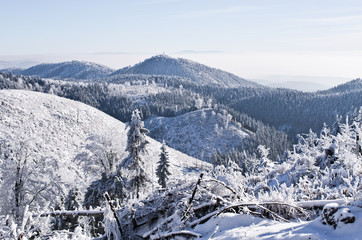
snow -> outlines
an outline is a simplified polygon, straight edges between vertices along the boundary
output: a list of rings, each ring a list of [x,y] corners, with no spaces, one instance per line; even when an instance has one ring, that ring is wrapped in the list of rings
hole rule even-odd
[[[127,130],[125,124],[85,104],[42,93],[14,90],[0,90],[0,141],[9,141],[15,146],[21,142],[26,142],[33,159],[48,159],[56,162],[52,174],[41,176],[41,180],[48,182],[57,182],[66,190],[77,187],[84,191],[90,182],[100,178],[101,167],[97,160],[106,150],[113,149],[121,160],[129,154],[125,151],[127,140]],[[309,209],[324,206],[324,209],[336,209],[331,212],[332,225],[324,221],[323,215],[309,221],[304,220],[276,221],[250,215],[229,213],[212,214],[216,212],[220,213],[227,207],[217,209],[212,213],[205,214],[197,220],[187,222],[186,229],[178,229],[179,223],[176,218],[171,224],[178,225],[167,232],[160,232],[152,235],[154,231],[145,226],[136,233],[144,236],[148,234],[153,237],[161,233],[163,237],[187,234],[199,236],[203,239],[318,239],[362,239],[362,216],[361,201],[348,205],[353,200],[345,196],[356,198],[360,190],[358,178],[353,186],[350,179],[342,178],[347,182],[344,189],[354,191],[354,195],[335,195],[339,198],[346,198],[333,200],[318,200],[297,202],[293,201],[297,206]],[[164,118],[154,118],[151,123],[169,130],[170,140],[179,141],[187,147],[212,141],[214,149],[221,144],[230,146],[235,140],[227,142],[226,136],[233,137],[239,132],[241,137],[246,137],[247,133],[231,123],[226,124],[220,121],[227,119],[227,115],[215,114],[209,109],[203,109],[170,119]],[[199,173],[211,169],[210,165],[168,147],[170,163],[170,184],[178,193],[183,192],[177,186],[184,182],[196,182]],[[150,138],[146,138],[150,143],[147,147],[147,152],[143,157],[145,168],[152,179],[152,183],[147,191],[151,192],[159,187],[155,173],[161,150],[161,143]],[[272,200],[278,195],[276,199],[288,203],[290,196],[286,190],[283,194],[285,183],[279,192],[269,192],[259,196],[259,201]],[[231,187],[235,189],[239,186],[254,187],[255,183],[242,181],[236,173],[226,178],[223,174],[217,179],[232,182]],[[209,139],[207,133],[210,128],[201,129],[208,125],[213,126],[217,123],[223,127],[224,135],[222,139]],[[311,151],[310,156],[300,159],[303,166],[314,166],[312,160],[326,151],[324,146],[331,146],[330,142],[321,145],[322,152]],[[80,210],[73,212],[63,210],[55,213],[46,212],[46,214],[98,214],[103,210]],[[207,206],[208,202],[199,201],[200,205],[194,206],[194,210]],[[340,155],[342,151],[351,152],[347,149],[339,148],[337,153],[346,161],[345,155]],[[361,176],[357,168],[349,167],[357,172],[352,172],[351,176]],[[354,167],[360,165],[360,158],[353,158]],[[160,218],[159,221],[170,221],[174,215]],[[148,91],[158,91],[157,86],[148,85]],[[277,178],[281,180],[287,176],[284,169]],[[51,199],[61,198],[50,193],[47,197]],[[304,195],[310,197],[301,199],[315,199],[309,192]],[[355,138],[351,138],[351,145],[355,147]],[[201,220],[209,220],[203,224],[198,224]],[[330,192],[340,192],[340,190],[330,189]],[[341,142],[348,143],[340,135]],[[345,224],[345,219],[349,219],[350,223]],[[177,123],[171,125],[171,120]],[[302,181],[306,179],[298,176]],[[325,181],[330,180],[327,175]],[[152,208],[156,205],[148,205]]]
[[[53,170],[54,178],[48,176],[47,182],[56,181],[66,190],[76,187],[83,191],[93,181],[100,178],[102,170],[96,161],[104,149],[112,148],[121,160],[129,154],[125,151],[127,139],[127,130],[125,124],[86,104],[47,94],[20,90],[0,90],[0,140],[9,141],[16,145],[23,141],[28,143],[33,159],[52,159],[57,163]],[[180,179],[191,178],[197,178],[198,172],[210,168],[210,164],[200,161],[170,148],[169,147],[171,182],[176,182]],[[155,172],[159,158],[161,143],[150,138],[146,138],[150,143],[147,148],[148,153],[144,156],[145,166],[153,181],[152,190],[158,186]],[[55,199],[57,196],[47,196]]]
[[[248,215],[244,215],[229,213],[222,214],[215,218],[213,218],[204,224],[195,227],[194,231],[202,235],[201,240],[211,239],[216,240],[228,240],[265,239],[304,240],[310,239],[321,240],[338,240],[343,239],[358,240],[362,239],[362,209],[357,207],[352,207],[351,210],[356,217],[356,221],[352,224],[345,224],[339,225],[335,231],[331,225],[323,225],[320,218],[310,221],[295,221],[287,223],[264,219]],[[214,237],[210,238],[211,234]],[[214,231],[218,228],[216,232]]]

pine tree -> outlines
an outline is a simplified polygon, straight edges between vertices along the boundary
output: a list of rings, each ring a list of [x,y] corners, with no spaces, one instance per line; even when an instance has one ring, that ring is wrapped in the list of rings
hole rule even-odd
[[[160,160],[159,160],[156,174],[157,174],[158,179],[158,183],[163,187],[161,188],[166,188],[166,181],[168,180],[168,176],[172,174],[169,171],[169,166],[170,166],[169,162],[169,158],[168,153],[166,148],[166,144],[164,140],[163,141],[161,148]]]
[[[129,153],[128,157],[123,161],[123,166],[129,169],[132,173],[132,178],[129,182],[130,188],[135,192],[137,200],[140,196],[139,194],[142,185],[149,181],[149,177],[146,173],[144,169],[144,163],[141,157],[141,153],[146,152],[145,146],[149,143],[146,139],[146,135],[149,131],[145,128],[143,123],[140,118],[140,113],[138,109],[133,111],[130,123],[128,123],[129,130],[127,135],[128,137],[127,145],[126,149]]]

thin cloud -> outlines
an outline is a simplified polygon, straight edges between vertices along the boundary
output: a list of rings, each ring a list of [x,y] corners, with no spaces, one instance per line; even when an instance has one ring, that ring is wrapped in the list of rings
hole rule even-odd
[[[341,23],[361,22],[362,22],[362,15],[355,15],[353,16],[344,16],[334,17],[316,18],[309,18],[293,19],[296,21],[310,23],[332,24]]]
[[[94,52],[89,54],[92,55],[136,55],[143,54],[147,54],[149,53],[143,52],[121,52],[113,51],[115,52],[111,51],[107,51],[105,52]]]
[[[181,0],[150,0],[152,1],[148,1],[145,3],[150,4],[164,4],[178,2]]]
[[[233,6],[224,8],[218,9],[208,9],[196,11],[192,11],[181,14],[174,15],[173,17],[177,18],[190,19],[195,18],[199,18],[210,17],[220,15],[234,13],[238,13],[257,9],[257,7],[234,6]]]
[[[211,50],[201,51],[203,50],[182,50],[174,53],[177,54],[219,54],[224,53],[223,51]]]

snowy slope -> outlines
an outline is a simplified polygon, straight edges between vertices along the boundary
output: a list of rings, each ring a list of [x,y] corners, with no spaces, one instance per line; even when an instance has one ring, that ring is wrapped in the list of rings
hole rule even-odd
[[[160,141],[165,140],[169,146],[196,158],[208,160],[216,150],[220,150],[222,152],[226,152],[241,145],[244,138],[248,137],[249,133],[245,132],[239,125],[231,121],[231,115],[216,113],[210,109],[203,109],[188,113],[175,117],[154,117],[146,120],[145,125],[150,131],[150,135],[154,138]]]
[[[21,71],[17,70],[16,74],[20,74],[28,76],[35,76],[45,78],[51,78],[64,79],[68,78],[77,79],[95,79],[102,78],[112,73],[114,70],[105,66],[89,62],[79,61],[70,61],[72,62],[67,62],[48,64],[40,64]]]
[[[104,148],[111,148],[118,153],[119,158],[123,159],[127,154],[126,150],[127,132],[125,124],[111,117],[96,109],[82,103],[42,93],[19,90],[0,90],[0,141],[5,140],[13,143],[26,142],[29,149],[35,159],[45,158],[54,159],[58,162],[58,169],[54,169],[61,175],[61,181],[65,187],[77,186],[84,189],[91,181],[100,178],[101,170],[93,162]],[[188,175],[192,177],[197,175],[196,171],[191,171],[195,166],[207,168],[209,165],[172,149],[169,150],[172,177],[169,177],[175,181]],[[156,178],[154,173],[159,156],[161,143],[149,138],[148,153],[144,157],[146,164],[146,169],[156,182]]]
[[[263,87],[255,82],[248,81],[230,73],[217,69],[213,68],[185,59],[179,58],[175,59],[165,55],[157,55],[145,60],[144,61],[133,66],[124,68],[112,73],[112,75],[123,74],[136,74],[159,75],[177,76],[188,79],[192,80],[192,81],[201,85],[219,85],[223,87]]]

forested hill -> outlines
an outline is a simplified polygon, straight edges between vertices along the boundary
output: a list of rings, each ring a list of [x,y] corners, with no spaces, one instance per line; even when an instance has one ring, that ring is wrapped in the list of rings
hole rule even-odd
[[[217,85],[223,87],[263,87],[258,84],[241,78],[237,76],[227,72],[218,69],[212,68],[202,64],[185,59],[179,58],[172,58],[168,56],[164,55],[157,55],[145,60],[142,62],[130,67],[123,68],[111,74],[113,75],[126,74],[138,74],[157,75],[176,76],[191,80],[199,85]]]
[[[345,93],[349,92],[362,91],[362,80],[359,78],[356,79],[343,84],[341,84],[337,86],[330,89],[323,91],[318,92],[322,94],[335,93]]]
[[[240,145],[237,149],[255,152],[258,145],[263,145],[269,148],[272,156],[282,155],[285,150],[291,145],[287,138],[286,134],[264,124],[260,121],[258,121],[241,112],[233,111],[228,112],[227,106],[221,104],[214,98],[209,98],[196,93],[187,87],[184,88],[178,85],[192,86],[197,87],[197,85],[182,81],[178,78],[163,76],[146,76],[146,78],[139,78],[135,79],[133,74],[132,81],[122,81],[122,84],[116,83],[84,83],[68,81],[61,81],[49,80],[31,77],[17,76],[10,74],[4,74],[0,73],[0,89],[24,89],[49,93],[79,101],[95,107],[108,114],[124,122],[129,121],[132,111],[137,107],[141,112],[142,118],[146,119],[153,116],[174,117],[197,110],[197,106],[202,108],[212,106],[213,112],[224,115],[230,114],[233,122],[241,124],[243,128],[253,133],[245,141],[236,143]],[[216,135],[215,126],[208,130]]]
[[[126,149],[127,131],[125,124],[94,108],[78,102],[48,94],[19,90],[4,90],[0,91],[0,154],[4,153],[7,149],[18,158],[27,156],[29,161],[28,169],[24,170],[22,174],[28,174],[29,178],[24,186],[28,191],[22,200],[23,208],[30,203],[30,208],[37,206],[43,207],[46,202],[56,205],[67,194],[67,190],[76,188],[83,193],[91,182],[100,178],[102,173],[110,174],[127,155]],[[209,165],[168,147],[168,152],[170,156],[170,170],[172,174],[171,178],[178,180],[182,177],[189,176],[195,176],[199,174],[191,170],[196,166],[210,167]],[[0,212],[6,211],[14,205],[12,201],[7,201],[8,193],[12,189],[5,184],[15,179],[16,166],[11,160],[11,155],[1,155],[0,171],[3,175],[0,182],[0,203],[1,201]],[[146,163],[147,173],[152,176],[153,185],[158,183],[152,172],[159,158],[161,143],[147,137],[148,144],[147,148],[148,152],[143,157]],[[33,196],[38,191],[42,194]]]
[[[302,92],[294,90],[286,89],[258,88],[234,88],[230,89],[213,87],[200,87],[189,85],[184,85],[184,88],[189,88],[193,91],[201,95],[212,98],[216,101],[228,107],[229,112],[235,111],[244,113],[255,119],[288,133],[290,139],[295,138],[298,133],[303,133],[307,132],[311,129],[318,133],[325,123],[331,126],[336,120],[337,115],[345,117],[346,114],[351,115],[362,106],[362,93],[361,80],[357,79],[326,91],[311,93]]]
[[[54,81],[25,77],[19,77],[9,74],[3,74],[0,83],[0,88],[22,88],[53,93],[62,96],[84,102],[101,110],[125,122],[129,120],[132,109],[139,108],[143,115],[143,119],[153,116],[174,117],[196,110],[195,103],[196,98],[201,100],[206,104],[210,99],[213,108],[217,113],[225,110],[232,115],[232,119],[242,124],[241,126],[257,134],[252,136],[253,140],[248,145],[248,149],[255,149],[259,143],[271,148],[272,156],[281,155],[286,148],[291,145],[291,139],[295,141],[297,134],[309,132],[309,128],[318,133],[325,123],[331,126],[335,123],[338,115],[344,117],[348,115],[353,116],[355,110],[362,106],[362,88],[359,87],[361,80],[355,80],[327,91],[312,93],[307,93],[294,90],[265,88],[225,88],[218,86],[200,86],[195,83],[187,81],[180,77],[153,75],[126,74],[113,76],[110,81],[101,83],[84,85],[73,82],[62,83]],[[283,135],[280,130],[288,134],[289,143]],[[344,88],[349,91],[342,90]]]
[[[22,70],[21,69],[7,70],[8,72],[12,72],[15,74],[19,74],[27,76],[34,76],[44,78],[69,79],[67,78],[78,79],[84,79],[82,80],[91,79],[99,79],[107,76],[113,72],[114,70],[105,66],[89,62],[79,61],[71,61],[69,62],[55,63],[45,64],[41,64]]]

